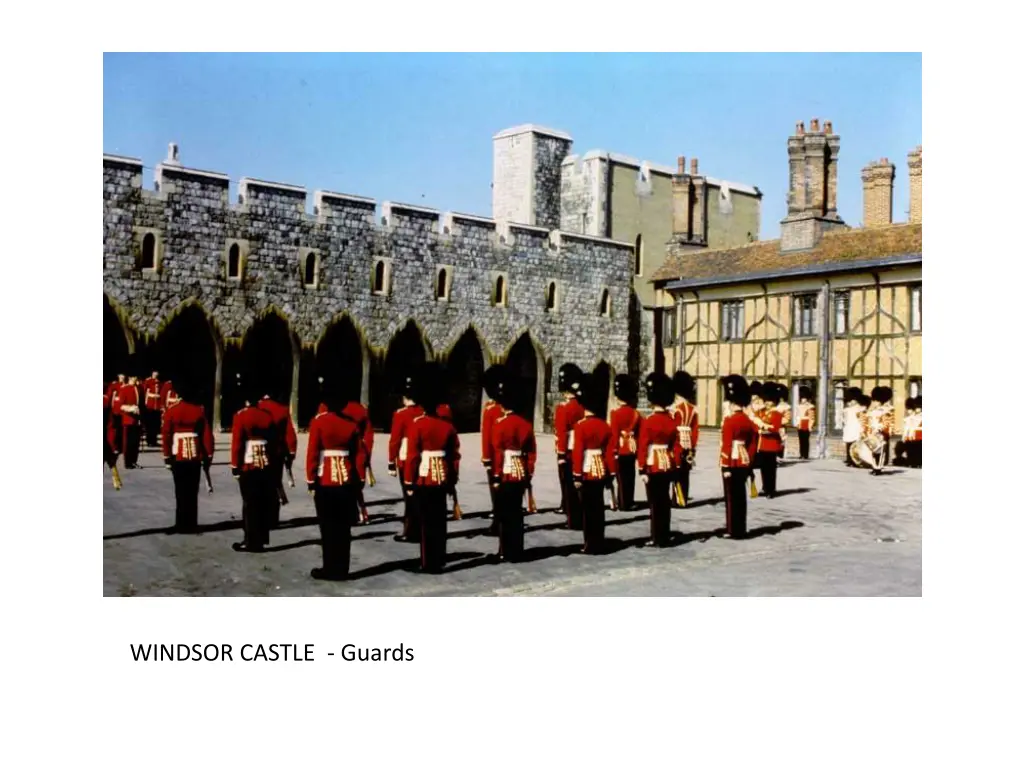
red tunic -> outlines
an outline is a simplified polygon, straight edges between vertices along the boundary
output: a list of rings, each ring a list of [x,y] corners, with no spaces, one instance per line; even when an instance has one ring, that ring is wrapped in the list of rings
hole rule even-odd
[[[310,422],[306,461],[306,479],[308,484],[318,483],[322,487],[332,487],[357,484],[366,479],[367,453],[358,425],[351,420],[334,413],[327,412],[318,415]]]
[[[681,465],[684,452],[689,451],[696,451],[699,437],[699,420],[696,407],[684,399],[674,408],[673,417],[677,427],[679,438],[677,442],[676,454],[675,458],[677,465]]]
[[[140,419],[140,395],[138,386],[126,384],[119,388],[118,404],[116,408],[118,413],[122,416],[122,422],[124,426],[131,426],[137,424]]]
[[[289,456],[294,459],[297,452],[297,436],[291,416],[289,407],[265,396],[259,402],[258,407],[264,410],[272,416],[279,436],[283,436],[285,449]]]
[[[720,465],[724,468],[747,468],[751,466],[751,461],[756,452],[758,437],[757,427],[743,411],[738,411],[727,416],[722,427]]]
[[[437,406],[435,413],[437,417],[449,422],[449,423],[453,423],[453,415],[452,410],[448,404],[443,404],[443,403]]]
[[[808,432],[814,429],[816,413],[815,405],[809,404],[798,404],[797,408],[798,420],[798,431],[803,431]]]
[[[634,456],[637,452],[637,442],[641,427],[642,418],[638,411],[629,405],[625,405],[612,411],[610,418],[610,427],[617,444],[617,451],[619,456]]]
[[[122,385],[116,380],[106,386],[105,395],[105,402],[109,404],[113,401],[116,393]]]
[[[495,421],[503,415],[503,409],[496,401],[488,401],[484,407],[481,423],[481,452],[482,462],[489,471],[491,466],[492,435],[492,431]]]
[[[453,425],[439,417],[422,414],[422,409],[416,407],[420,412],[411,422],[406,430],[407,440],[407,456],[403,471],[406,485],[438,487],[454,485],[458,478],[460,454],[459,440]]]
[[[257,407],[246,406],[235,415],[232,425],[231,458],[231,467],[233,472],[245,472],[264,469],[269,463],[283,452],[283,445],[278,436],[273,417],[266,411]]]
[[[769,411],[762,412],[761,417],[766,426],[761,428],[757,452],[766,453],[782,453],[783,447],[781,432],[783,425],[783,413],[773,409]]]
[[[358,401],[349,401],[342,410],[343,413],[355,422],[360,434],[366,453],[368,463],[372,456],[374,432],[372,424],[369,418],[368,410]],[[321,406],[326,413],[326,406],[322,405]]]
[[[408,454],[408,439],[409,431],[412,421],[424,413],[422,408],[418,405],[413,406],[404,406],[396,411],[393,417],[389,442],[389,465],[393,465],[398,471],[400,477],[404,476],[402,471]]]
[[[157,378],[149,377],[144,380],[142,384],[142,389],[144,396],[144,402],[146,409],[154,411],[161,409],[161,400],[160,395],[161,383]]]
[[[610,426],[603,420],[593,415],[586,415],[573,426],[573,438],[572,460],[573,474],[576,481],[600,481],[617,471],[617,447]]]
[[[494,467],[495,478],[502,482],[515,482],[528,481],[534,474],[537,455],[536,441],[532,425],[524,418],[513,412],[505,412],[495,420],[490,435],[491,441],[487,449],[487,459]]]
[[[161,429],[163,458],[173,458],[181,462],[191,462],[212,459],[214,448],[213,434],[203,407],[180,400],[165,412]]]
[[[561,458],[573,448],[574,435],[574,427],[584,416],[584,410],[582,406],[575,398],[571,398],[567,403],[560,404],[556,407],[554,415],[554,422],[556,438],[556,454]]]
[[[179,400],[177,394],[174,390],[172,381],[168,380],[163,383],[160,392],[160,408],[165,409],[170,405]]]
[[[641,473],[659,474],[673,471],[677,465],[679,453],[678,449],[679,433],[674,416],[664,409],[657,409],[644,420],[641,426],[638,444],[638,468]]]

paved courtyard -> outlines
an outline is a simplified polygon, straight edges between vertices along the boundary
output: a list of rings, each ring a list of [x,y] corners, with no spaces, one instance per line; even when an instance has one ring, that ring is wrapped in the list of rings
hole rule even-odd
[[[229,435],[216,435],[219,451],[211,471],[215,493],[200,492],[200,534],[168,534],[173,521],[173,481],[157,452],[144,449],[138,470],[121,471],[125,488],[116,493],[104,467],[104,594],[110,596],[274,596],[332,595],[345,596],[544,595],[561,596],[921,596],[921,470],[890,468],[880,477],[844,467],[840,461],[786,462],[779,472],[779,497],[749,501],[750,539],[738,541],[722,538],[725,513],[714,443],[704,444],[692,481],[694,500],[687,509],[673,511],[674,545],[660,550],[641,547],[649,529],[642,484],[637,482],[637,509],[607,513],[608,554],[594,556],[578,554],[583,534],[564,529],[564,518],[552,511],[559,503],[552,435],[541,435],[535,494],[540,513],[527,517],[527,563],[488,563],[486,556],[497,551],[497,539],[486,535],[489,497],[479,458],[479,434],[463,435],[463,472],[458,494],[466,518],[448,525],[448,567],[442,575],[417,574],[418,546],[392,541],[400,529],[401,503],[398,482],[386,474],[386,435],[378,435],[373,463],[378,485],[365,491],[371,522],[353,529],[352,578],[346,582],[317,582],[308,577],[310,569],[320,564],[319,536],[312,502],[298,467],[305,455],[305,435],[301,435],[295,489],[286,488],[291,502],[282,509],[282,527],[271,534],[271,546],[265,554],[236,553],[230,543],[241,540],[240,497],[226,460]]]

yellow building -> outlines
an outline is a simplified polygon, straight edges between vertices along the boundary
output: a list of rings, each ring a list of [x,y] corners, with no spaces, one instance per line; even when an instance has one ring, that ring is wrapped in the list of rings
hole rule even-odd
[[[825,456],[826,439],[840,433],[843,389],[854,385],[869,393],[873,386],[885,385],[893,388],[897,423],[902,419],[905,398],[922,392],[922,294],[921,147],[909,153],[910,219],[908,223],[892,223],[892,192],[895,169],[886,159],[864,168],[864,226],[853,230],[840,219],[836,205],[839,139],[827,121],[820,129],[816,119],[807,132],[800,123],[789,141],[790,185],[787,216],[782,222],[780,239],[713,251],[676,234],[664,266],[652,277],[659,304],[679,331],[664,350],[666,371],[685,369],[697,379],[700,420],[703,425],[718,426],[723,416],[719,377],[738,372],[749,380],[774,381],[788,385],[795,406],[800,385],[812,388],[819,416],[818,455]]]

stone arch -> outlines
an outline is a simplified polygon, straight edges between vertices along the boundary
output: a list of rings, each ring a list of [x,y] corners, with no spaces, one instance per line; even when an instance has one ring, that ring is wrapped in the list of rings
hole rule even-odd
[[[606,361],[602,360],[595,367],[592,372],[592,378],[594,386],[602,393],[601,400],[597,403],[598,409],[594,414],[603,419],[607,418],[609,398],[612,390],[613,372],[611,367]]]
[[[415,320],[409,319],[394,333],[384,354],[375,353],[372,358],[370,368],[369,408],[371,421],[376,428],[386,431],[390,430],[392,414],[402,403],[402,388],[406,376],[431,357],[428,343],[419,325]]]
[[[520,397],[514,410],[531,422],[536,432],[540,432],[544,429],[546,409],[546,394],[543,388],[546,368],[544,351],[529,331],[524,331],[509,348],[505,356],[505,365],[520,383]]]
[[[262,373],[267,383],[266,393],[278,401],[289,405],[294,416],[297,410],[298,394],[298,380],[301,349],[301,343],[286,315],[275,307],[271,306],[258,315],[242,337],[241,348],[241,362],[243,369],[251,366]]]
[[[214,425],[218,422],[220,415],[220,376],[223,344],[215,323],[200,303],[190,299],[182,303],[164,319],[158,328],[151,346],[150,358],[165,380],[172,380],[181,372],[187,371],[197,387],[199,403],[204,406]]]
[[[107,384],[115,379],[118,373],[123,373],[129,356],[135,352],[135,333],[131,331],[126,319],[126,314],[104,293],[103,369],[104,383]]]
[[[369,386],[369,359],[363,334],[348,313],[342,313],[334,318],[327,326],[316,344],[310,367],[306,366],[304,358],[300,379],[300,421],[307,423],[314,414],[319,404],[317,372],[326,362],[337,365],[342,372],[345,382],[345,395],[350,399],[366,403]]]
[[[486,366],[486,356],[482,340],[474,327],[470,326],[461,335],[445,356],[445,364],[448,403],[452,409],[454,425],[459,433],[476,432],[480,430],[483,396],[483,373]]]

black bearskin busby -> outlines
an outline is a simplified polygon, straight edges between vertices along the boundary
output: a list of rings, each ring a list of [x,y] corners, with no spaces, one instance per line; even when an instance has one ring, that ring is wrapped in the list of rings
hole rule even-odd
[[[915,403],[914,407],[916,408],[914,409],[922,409],[922,397],[923,396],[919,395],[918,396],[914,398]]]
[[[579,390],[579,386],[583,377],[583,372],[578,366],[572,363],[566,363],[559,368],[558,377],[559,391],[577,394]]]
[[[445,389],[444,374],[439,364],[432,362],[427,362],[422,365],[416,373],[412,399],[423,408],[426,413],[431,414],[435,413],[438,405],[442,402]]]
[[[844,389],[843,398],[844,404],[848,405],[855,402],[859,402],[862,394],[860,388],[854,387],[849,387]]]
[[[893,397],[893,393],[891,388],[887,386],[878,386],[872,392],[872,398],[877,402],[884,404],[890,403]]]
[[[734,374],[725,377],[721,380],[724,391],[724,399],[730,403],[743,407],[749,406],[751,402],[751,392],[752,384],[748,384],[742,376]]]
[[[775,387],[776,395],[778,399],[776,402],[780,403],[789,402],[790,394],[789,388],[785,385],[781,383],[778,383],[774,385]]]
[[[696,398],[696,389],[693,377],[685,371],[676,371],[672,380],[675,393],[689,402],[693,403]]]
[[[489,391],[490,397],[503,408],[510,411],[516,410],[517,400],[521,393],[522,383],[514,376],[505,371],[499,376],[495,377],[493,383],[493,391]]]
[[[500,384],[506,375],[505,367],[501,364],[491,365],[484,373],[483,378],[483,388],[487,395],[493,400],[498,401],[497,393]]]
[[[635,403],[637,396],[637,388],[633,379],[629,376],[625,374],[620,374],[615,377],[613,385],[614,396],[621,401],[630,404]]]
[[[812,393],[810,388],[806,386],[801,386],[799,389],[799,397],[806,400],[811,401],[812,399]]]
[[[417,402],[418,371],[407,373],[402,379],[399,385],[399,395],[409,398]]]
[[[648,401],[654,405],[667,408],[671,406],[674,401],[675,392],[672,382],[667,375],[660,373],[650,373],[645,380],[645,389]]]
[[[321,401],[331,412],[338,413],[347,405],[347,398],[345,394],[345,378],[340,365],[335,360],[326,360],[318,367],[319,393]]]
[[[761,394],[762,400],[766,403],[777,404],[779,401],[779,385],[774,382],[766,382],[761,385]]]
[[[601,384],[593,374],[584,374],[579,381],[576,395],[581,405],[587,410],[593,413],[600,412],[602,404],[604,392],[601,391]]]
[[[764,385],[759,380],[755,380],[747,384],[747,390],[751,398],[756,397],[764,398]]]
[[[857,401],[861,406],[866,407],[870,407],[872,401],[871,397],[867,395],[862,393],[857,399]]]

